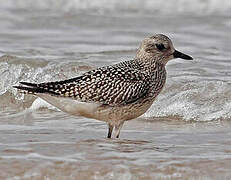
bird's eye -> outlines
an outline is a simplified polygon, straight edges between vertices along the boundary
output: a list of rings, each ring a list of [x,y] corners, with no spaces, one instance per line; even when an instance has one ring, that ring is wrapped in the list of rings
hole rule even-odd
[[[163,51],[165,49],[166,49],[164,45],[165,44],[160,43],[162,44],[155,44],[158,50]]]

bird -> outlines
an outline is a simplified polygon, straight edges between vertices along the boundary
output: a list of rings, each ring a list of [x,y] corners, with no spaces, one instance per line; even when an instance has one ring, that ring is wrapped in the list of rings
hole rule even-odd
[[[96,68],[74,78],[59,81],[39,83],[24,82],[20,82],[20,84],[13,87],[19,89],[21,93],[31,94],[41,98],[62,111],[77,116],[81,116],[106,122],[108,125],[108,129],[107,138],[119,138],[121,129],[125,121],[134,119],[144,114],[151,106],[164,87],[166,80],[166,64],[171,60],[177,58],[188,60],[194,60],[191,56],[185,54],[175,49],[171,40],[166,35],[161,34],[157,34],[144,39],[138,49],[134,58],[130,60],[120,62],[115,64]]]

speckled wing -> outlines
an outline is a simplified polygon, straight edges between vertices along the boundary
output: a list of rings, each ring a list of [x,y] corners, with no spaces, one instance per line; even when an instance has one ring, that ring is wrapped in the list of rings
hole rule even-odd
[[[150,77],[146,74],[138,70],[131,68],[124,68],[117,66],[107,66],[90,71],[76,78],[70,79],[63,81],[52,82],[37,84],[28,83],[22,82],[22,84],[33,87],[30,89],[31,93],[47,93],[52,95],[72,98],[82,102],[93,102],[102,104],[107,105],[120,105],[132,103],[136,101],[140,98],[146,95],[150,87]]]

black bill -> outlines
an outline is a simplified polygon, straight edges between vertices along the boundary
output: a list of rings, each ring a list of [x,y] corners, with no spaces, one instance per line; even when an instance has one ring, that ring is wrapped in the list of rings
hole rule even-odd
[[[180,52],[176,50],[175,51],[173,54],[174,58],[179,58],[188,60],[192,60],[194,59],[190,56]]]

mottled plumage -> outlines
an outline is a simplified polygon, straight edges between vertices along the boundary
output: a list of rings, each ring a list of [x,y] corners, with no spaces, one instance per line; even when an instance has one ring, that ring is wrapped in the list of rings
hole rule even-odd
[[[78,77],[62,81],[35,84],[26,82],[19,82],[22,84],[27,86],[14,86],[17,88],[22,90],[26,93],[34,94],[42,98],[62,110],[70,114],[79,115],[100,120],[105,121],[109,124],[109,129],[108,136],[110,139],[112,132],[114,126],[116,128],[115,136],[119,137],[120,130],[124,122],[139,116],[146,112],[153,102],[155,98],[163,88],[166,78],[166,73],[165,66],[168,60],[179,57],[185,59],[192,59],[191,57],[179,52],[175,50],[169,38],[160,34],[158,34],[143,41],[134,59],[129,61],[125,61],[114,65],[102,67],[96,69],[85,73]]]

